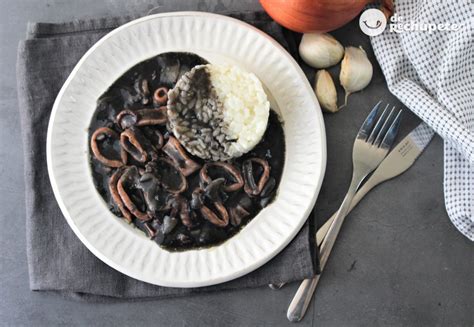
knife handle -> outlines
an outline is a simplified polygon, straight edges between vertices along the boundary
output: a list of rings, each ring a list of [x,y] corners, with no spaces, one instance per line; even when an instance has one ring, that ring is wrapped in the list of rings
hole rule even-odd
[[[310,279],[305,279],[300,285],[292,301],[289,306],[287,313],[287,317],[289,321],[294,322],[300,321],[304,316],[312,300],[312,296],[319,281],[321,275],[317,275]],[[372,179],[373,182],[364,184],[356,193],[351,200],[350,204],[346,210],[348,211],[339,213],[339,211],[332,215],[318,231],[316,235],[316,239],[318,246],[323,242],[333,222],[338,214],[343,214],[338,218],[342,221],[338,222],[339,226],[335,226],[332,228],[337,230],[332,232],[337,234],[344,218],[373,187],[380,183],[379,179]],[[333,241],[331,245],[323,246],[321,261],[321,269],[324,269],[330,252],[331,252]]]
[[[369,191],[374,187],[383,181],[377,178],[371,178],[358,190],[353,199],[350,206],[348,213],[352,210]],[[337,210],[318,230],[316,234],[316,246],[319,248],[323,241],[337,213]],[[274,290],[277,290],[283,287],[287,283],[275,283],[273,284],[269,284],[269,287]],[[305,283],[306,280],[301,283]]]
[[[361,200],[371,189],[383,181],[378,179],[374,178],[369,180],[363,185],[362,185],[356,193],[351,203],[347,213],[348,215],[351,211]],[[319,247],[322,243],[327,233],[332,222],[336,216],[337,210],[318,230],[316,234],[316,245]]]

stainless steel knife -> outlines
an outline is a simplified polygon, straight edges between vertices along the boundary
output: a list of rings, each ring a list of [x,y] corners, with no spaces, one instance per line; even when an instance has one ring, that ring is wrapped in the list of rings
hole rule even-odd
[[[435,133],[426,123],[421,123],[400,142],[396,145],[370,177],[358,190],[351,204],[349,212],[353,209],[368,192],[380,183],[397,176],[406,171],[415,161],[430,142]],[[318,230],[316,235],[317,245],[320,246],[335,215],[335,214]]]
[[[406,171],[416,160],[430,142],[435,133],[426,123],[421,123],[404,138],[401,142],[397,144],[363,185],[359,189],[352,200],[348,214],[369,191],[380,183],[397,176]],[[300,321],[303,317],[308,307],[315,289],[319,280],[319,274],[311,279],[307,279],[302,282],[289,306],[287,313],[287,318],[291,321]],[[335,213],[327,221],[316,233],[316,240],[318,247],[321,244],[335,216]]]

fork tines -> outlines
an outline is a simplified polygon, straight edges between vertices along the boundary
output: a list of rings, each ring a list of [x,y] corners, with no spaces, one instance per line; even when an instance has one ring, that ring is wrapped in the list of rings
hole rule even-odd
[[[396,110],[394,105],[389,111],[390,104],[386,105],[378,119],[376,120],[379,112],[382,107],[382,101],[379,101],[374,107],[366,119],[358,133],[357,138],[366,141],[366,142],[378,147],[391,147],[397,134],[400,123],[402,110]]]

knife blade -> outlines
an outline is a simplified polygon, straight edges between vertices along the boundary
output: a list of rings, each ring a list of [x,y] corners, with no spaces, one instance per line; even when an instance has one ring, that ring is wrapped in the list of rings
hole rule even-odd
[[[387,180],[395,177],[406,171],[416,160],[430,142],[434,135],[434,131],[425,123],[421,123],[405,137],[402,141],[397,144],[363,185],[359,188],[352,201],[348,213],[352,210],[369,191],[379,184]],[[312,295],[321,275],[316,275],[314,278],[303,280],[288,308],[287,315],[288,320],[293,321],[298,321],[302,319],[311,301]],[[336,212],[327,221],[316,233],[316,242],[318,247],[322,243],[330,226],[336,215]]]
[[[368,179],[359,189],[352,200],[348,213],[352,210],[369,191],[379,184],[387,180],[395,177],[406,171],[416,160],[430,142],[434,135],[434,131],[427,124],[422,122],[415,128],[401,141],[397,144]],[[316,234],[316,243],[319,248],[336,214],[335,212],[318,230]],[[285,285],[285,283],[276,283],[268,285],[273,289],[278,289]]]
[[[352,201],[348,213],[354,208],[367,193],[380,183],[393,178],[405,172],[416,160],[430,142],[434,135],[434,131],[425,123],[420,123],[417,127],[410,132],[405,138],[396,145],[365,183],[359,188]],[[321,244],[336,214],[334,214],[328,219],[324,225],[319,228],[316,234],[316,240],[318,247]]]

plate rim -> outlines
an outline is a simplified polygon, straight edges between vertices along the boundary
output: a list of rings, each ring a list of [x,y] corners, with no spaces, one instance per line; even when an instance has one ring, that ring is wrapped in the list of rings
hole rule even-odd
[[[135,19],[112,30],[95,42],[78,61],[62,86],[54,102],[48,125],[46,145],[46,154],[48,174],[55,198],[65,219],[74,233],[93,255],[112,268],[132,278],[158,286],[187,288],[208,286],[218,284],[238,278],[247,274],[264,265],[284,249],[295,237],[307,220],[315,204],[321,189],[327,163],[327,151],[325,125],[321,109],[315,112],[319,126],[318,130],[320,139],[321,163],[316,190],[311,197],[310,206],[306,209],[304,214],[305,218],[301,220],[288,238],[279,243],[278,247],[264,258],[224,276],[216,277],[199,282],[157,282],[128,271],[102,253],[92,244],[86,238],[76,224],[65,204],[54,176],[54,168],[52,162],[52,136],[54,120],[58,111],[65,92],[83,64],[89,56],[109,38],[134,25],[150,20],[170,17],[201,16],[228,20],[243,26],[262,36],[276,46],[291,64],[298,75],[303,78],[305,86],[310,92],[316,107],[320,108],[319,104],[306,76],[294,58],[274,39],[266,33],[247,23],[233,17],[212,13],[196,11],[178,11],[150,15]]]

